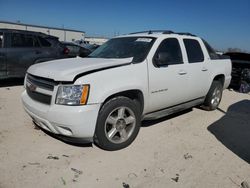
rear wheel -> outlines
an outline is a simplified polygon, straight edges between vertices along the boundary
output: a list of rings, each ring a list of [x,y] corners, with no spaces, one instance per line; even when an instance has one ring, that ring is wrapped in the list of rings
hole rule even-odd
[[[213,82],[205,99],[203,106],[204,109],[207,110],[211,111],[216,109],[219,105],[222,97],[223,87],[221,82],[219,81],[213,81]]]
[[[130,99],[126,97],[115,97],[109,101],[104,104],[99,113],[96,128],[94,142],[101,148],[107,150],[118,150],[126,147],[131,144],[136,137],[139,131],[140,127],[140,114],[137,106],[135,102]]]

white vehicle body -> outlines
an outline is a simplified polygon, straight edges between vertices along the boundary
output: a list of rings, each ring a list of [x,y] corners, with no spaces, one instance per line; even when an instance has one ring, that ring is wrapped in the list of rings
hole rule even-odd
[[[154,34],[140,33],[138,34],[125,35],[120,37],[154,37],[155,41],[152,46],[145,59],[139,63],[133,63],[132,58],[118,59],[96,58],[80,58],[57,60],[31,66],[28,70],[25,81],[26,90],[22,93],[22,100],[26,111],[33,119],[37,125],[55,134],[78,138],[84,138],[91,141],[95,133],[96,125],[100,109],[105,102],[113,96],[122,95],[127,92],[139,92],[141,99],[142,119],[153,119],[158,117],[162,117],[166,113],[166,109],[170,109],[167,114],[177,111],[186,107],[202,104],[211,86],[213,80],[220,79],[223,83],[223,89],[227,88],[231,79],[231,63],[229,59],[222,59],[212,60],[203,42],[200,38],[194,36],[182,34],[166,34],[156,33]],[[153,58],[160,44],[167,38],[173,38],[177,39],[180,45],[183,62],[177,65],[171,65],[159,68],[154,65]],[[71,106],[67,105],[56,104],[56,99],[59,85],[81,85],[86,84],[90,85],[87,104]],[[188,58],[183,39],[193,39],[199,42],[204,56],[204,61],[197,63],[189,63]],[[39,80],[52,81],[54,85],[53,89],[49,90],[37,84]],[[49,104],[45,104],[38,98],[44,95],[52,96]],[[32,97],[27,93],[27,88],[31,88],[38,96]],[[179,108],[182,103],[184,107]]]

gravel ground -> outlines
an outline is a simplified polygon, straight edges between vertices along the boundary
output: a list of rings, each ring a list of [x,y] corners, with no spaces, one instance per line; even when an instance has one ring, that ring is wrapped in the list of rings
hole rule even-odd
[[[90,188],[95,187],[120,188],[177,187],[227,188],[240,187],[243,181],[250,182],[250,95],[227,90],[224,92],[222,101],[218,110],[209,112],[195,108],[184,113],[154,121],[144,122],[138,136],[132,145],[120,151],[110,152],[104,151],[94,146],[84,146],[68,144],[50,136],[35,127],[30,118],[23,110],[20,98],[23,87],[19,86],[0,87],[0,188],[23,187],[27,188],[42,187],[83,187]]]

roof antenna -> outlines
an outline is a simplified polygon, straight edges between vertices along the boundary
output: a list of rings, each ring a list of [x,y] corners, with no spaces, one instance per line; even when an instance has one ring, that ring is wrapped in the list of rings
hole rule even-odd
[[[152,31],[150,30],[149,29],[148,34],[152,34]]]

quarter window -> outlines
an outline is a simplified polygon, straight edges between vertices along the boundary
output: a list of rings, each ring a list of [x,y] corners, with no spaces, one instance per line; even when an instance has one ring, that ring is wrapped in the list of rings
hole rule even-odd
[[[40,42],[43,47],[50,47],[51,45],[47,40],[41,37],[38,37]]]
[[[183,62],[181,49],[178,40],[175,38],[168,38],[163,41],[158,48],[154,56],[154,60],[153,58],[154,64],[158,67],[165,66],[169,65],[182,64]],[[167,61],[165,62],[159,62],[161,58],[160,56],[164,56],[163,60]]]
[[[184,43],[186,50],[188,58],[189,63],[194,63],[203,62],[204,60],[204,55],[202,51],[201,47],[198,41],[193,39],[184,39]]]

